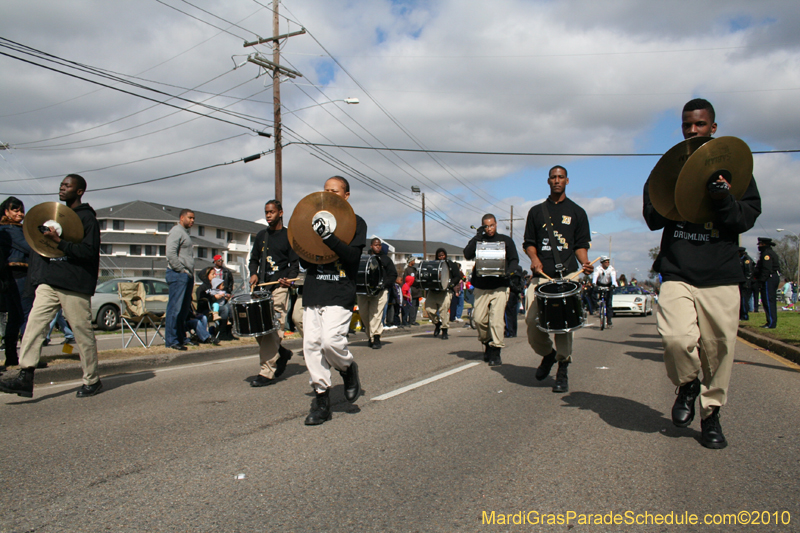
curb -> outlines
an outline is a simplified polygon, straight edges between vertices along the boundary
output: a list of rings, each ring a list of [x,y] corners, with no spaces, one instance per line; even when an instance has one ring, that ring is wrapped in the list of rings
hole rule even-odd
[[[252,356],[258,354],[258,344],[249,344],[244,346],[207,348],[203,349],[191,349],[185,352],[157,353],[150,355],[137,356],[126,359],[103,361],[101,351],[98,368],[101,378],[116,375],[155,370],[189,364],[208,362],[227,359]],[[40,385],[68,381],[77,381],[82,379],[83,374],[80,362],[76,361],[47,367],[42,369],[37,369],[35,373],[35,384]],[[417,328],[401,328],[385,331],[382,338],[419,332],[426,332],[425,327],[431,324],[422,324]],[[302,338],[287,339],[283,344],[296,353],[302,351]],[[361,331],[350,335],[351,343],[367,341],[365,335]],[[255,365],[253,373],[258,373]],[[48,357],[41,358],[46,361]]]
[[[749,329],[743,327],[739,327],[738,332],[738,336],[762,348],[766,349],[783,357],[797,364],[800,364],[800,349],[778,340],[756,333]]]

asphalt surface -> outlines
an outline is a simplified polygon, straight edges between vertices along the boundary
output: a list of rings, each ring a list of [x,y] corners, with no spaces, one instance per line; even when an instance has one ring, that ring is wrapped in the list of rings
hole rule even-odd
[[[302,425],[312,397],[302,357],[292,358],[284,380],[256,390],[246,382],[258,372],[255,354],[103,377],[104,391],[94,398],[76,399],[77,381],[36,387],[33,400],[0,394],[0,425],[5,452],[0,487],[0,531],[448,531],[800,531],[799,436],[800,375],[795,368],[743,342],[738,342],[729,400],[720,419],[730,446],[723,450],[708,450],[699,445],[699,418],[687,429],[674,428],[669,417],[675,390],[666,377],[654,317],[617,317],[611,331],[588,327],[576,332],[569,394],[554,394],[552,377],[538,383],[533,376],[539,361],[522,337],[508,339],[501,368],[485,365],[474,330],[454,327],[449,341],[432,338],[429,326],[388,338],[383,350],[370,350],[362,339],[351,344],[359,365],[364,393],[353,406],[344,401],[340,376],[334,375],[334,419],[316,428]],[[673,522],[688,513],[718,521],[742,512],[736,519],[770,521],[769,525],[641,525],[623,523],[671,513]],[[385,400],[374,399],[449,371],[456,372]],[[621,524],[580,525],[580,515],[603,522],[618,516]],[[547,512],[555,523],[577,514],[566,524],[535,524]]]

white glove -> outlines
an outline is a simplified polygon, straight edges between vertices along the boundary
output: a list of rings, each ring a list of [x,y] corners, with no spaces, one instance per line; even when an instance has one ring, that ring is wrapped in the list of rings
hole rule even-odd
[[[312,222],[312,226],[315,232],[324,240],[333,234],[333,232],[329,223],[326,219],[322,217],[317,217]]]

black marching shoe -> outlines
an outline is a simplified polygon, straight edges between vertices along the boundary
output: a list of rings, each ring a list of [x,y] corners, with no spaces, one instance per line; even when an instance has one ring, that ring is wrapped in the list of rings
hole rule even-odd
[[[537,368],[535,376],[538,381],[541,381],[548,377],[556,359],[556,350],[545,356],[544,356],[538,368]]]
[[[372,348],[375,349],[381,349],[382,347],[382,343],[380,337],[380,335],[375,335],[372,344]]]
[[[319,425],[331,419],[329,392],[328,390],[321,393],[317,392],[315,394],[315,398],[312,402],[310,412],[304,423],[306,425]]]
[[[490,360],[490,347],[488,343],[487,341],[487,343],[483,343],[484,347],[484,353],[483,360],[488,363]]]
[[[555,383],[552,389],[553,393],[564,393],[568,392],[569,388],[568,383],[568,368],[569,362],[560,361],[558,364],[558,369],[556,374]]]
[[[374,343],[371,337],[368,337],[368,347],[373,348],[374,344]]]
[[[99,380],[95,383],[90,385],[84,385],[76,392],[76,397],[81,398],[90,397],[95,395],[99,393],[102,389],[102,384]]]
[[[275,378],[278,378],[285,372],[287,364],[293,355],[293,352],[282,346],[279,346],[278,353],[279,353],[279,357],[276,363],[276,369],[274,375]]]
[[[449,338],[448,332],[448,328],[443,328],[442,331],[441,339],[444,340],[448,340]]]
[[[678,387],[676,391],[677,397],[672,409],[671,415],[673,424],[678,427],[684,428],[689,426],[693,420],[695,415],[695,402],[700,392],[700,382],[697,377],[692,381],[684,384]]]
[[[17,394],[18,396],[30,398],[33,397],[34,375],[34,368],[21,368],[16,378],[0,380],[0,391],[11,394]]]
[[[440,333],[441,328],[441,324],[437,323],[436,325],[435,323],[435,328],[433,334],[434,337],[438,337]]]
[[[710,449],[721,449],[727,447],[727,442],[723,434],[719,420],[719,407],[715,407],[711,415],[707,418],[701,420],[701,428],[702,432],[700,441],[703,446]]]
[[[349,367],[344,371],[340,371],[340,374],[344,381],[345,397],[348,402],[354,402],[358,397],[361,392],[361,386],[358,374],[358,368],[356,363],[354,360]]]
[[[489,344],[488,349],[490,352],[489,357],[488,366],[502,366],[501,356],[500,358],[501,348],[499,347],[494,347]]]
[[[262,387],[267,386],[275,382],[277,380],[270,378],[264,376],[259,374],[256,378],[250,381],[250,387]]]

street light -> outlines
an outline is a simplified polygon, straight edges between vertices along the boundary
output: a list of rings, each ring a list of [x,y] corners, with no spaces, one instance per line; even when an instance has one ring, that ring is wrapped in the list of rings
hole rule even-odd
[[[359,98],[353,97],[348,97],[348,98],[332,100],[328,101],[322,102],[301,108],[286,112],[284,115],[288,115],[307,109],[323,105],[330,103],[339,102],[343,102],[347,104],[359,104],[360,102]]]
[[[791,231],[783,228],[779,228],[775,231],[779,232],[783,232],[785,231],[798,238],[798,266],[797,271],[798,269],[797,276],[797,289],[800,289],[800,237],[799,235]]]
[[[422,202],[422,220],[423,254],[423,261],[427,260],[426,230],[425,221],[425,194],[421,191],[420,187],[415,185],[411,187],[411,191],[416,195],[421,194]]]
[[[603,233],[595,231],[591,231],[592,235],[602,235],[608,237],[609,243],[608,250],[608,254],[609,260],[611,259],[612,241],[612,237]]]

